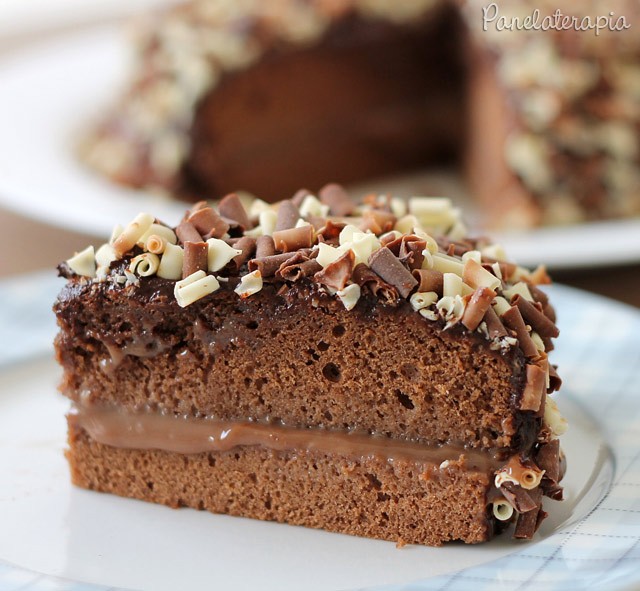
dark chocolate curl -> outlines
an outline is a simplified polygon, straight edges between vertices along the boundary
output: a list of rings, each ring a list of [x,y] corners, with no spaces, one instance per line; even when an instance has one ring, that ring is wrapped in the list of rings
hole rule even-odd
[[[486,287],[478,287],[470,296],[465,308],[461,321],[464,326],[471,331],[475,330],[482,321],[487,311],[491,306],[491,304],[496,295],[494,291]]]
[[[532,510],[536,508],[537,504],[532,498],[528,491],[512,482],[507,481],[502,484],[499,489],[502,494],[519,513],[524,513]]]
[[[276,254],[276,250],[274,242],[272,236],[261,236],[257,238],[256,247],[256,258],[262,258]]]
[[[542,520],[547,514],[543,514],[539,520],[541,493],[539,488],[530,491],[530,495],[537,506],[532,510],[525,513],[521,513],[518,518],[514,534],[514,538],[519,539],[531,539],[538,528]]]
[[[439,271],[431,269],[416,269],[411,272],[418,282],[418,292],[436,292],[441,298],[443,294],[443,273]]]
[[[203,237],[212,238],[221,238],[230,228],[229,224],[225,221],[210,207],[206,207],[192,212],[187,221],[191,223]]]
[[[418,284],[416,280],[395,255],[386,247],[382,247],[371,254],[368,261],[370,267],[383,279],[395,287],[403,298],[407,298]]]
[[[556,485],[560,479],[560,453],[559,440],[556,439],[542,445],[541,446],[535,456],[535,462],[540,469],[544,471],[544,477]]]
[[[377,297],[392,305],[396,305],[399,299],[399,294],[395,287],[386,282],[366,265],[360,262],[355,268],[353,272],[352,279],[356,283],[362,288],[367,287],[372,294]]]
[[[235,256],[232,260],[237,270],[240,269],[244,264],[248,260],[253,256],[256,250],[256,239],[248,236],[242,236],[233,246],[237,249],[242,251],[240,255]]]
[[[351,277],[353,272],[355,260],[355,254],[349,249],[344,254],[313,276],[315,281],[338,291],[343,290]]]
[[[346,226],[347,224],[343,222],[336,222],[329,219],[324,226],[318,232],[318,240],[333,245],[339,245],[339,236],[341,232]]]
[[[487,310],[484,317],[484,322],[486,323],[489,336],[491,340],[508,336],[508,333],[502,322],[491,305]]]
[[[202,237],[196,228],[191,223],[187,221],[182,221],[176,228],[175,232],[177,236],[181,243],[192,242],[202,242]]]
[[[355,209],[355,205],[343,187],[335,183],[331,183],[324,186],[319,192],[319,200],[324,204],[329,206],[331,215],[342,217],[351,215]]]
[[[404,235],[386,244],[393,254],[399,258],[401,262],[408,266],[410,270],[416,270],[420,269],[424,260],[423,252],[426,248],[426,241],[418,236],[412,235]]]
[[[509,310],[504,313],[501,317],[502,322],[509,328],[515,331],[521,349],[522,349],[526,357],[536,357],[538,354],[538,349],[532,340],[519,310],[516,306],[511,306]]]
[[[516,294],[512,299],[511,304],[517,306],[524,320],[542,337],[556,338],[559,334],[559,331],[555,324],[529,301],[521,296],[520,294]]]
[[[223,198],[218,205],[219,214],[223,217],[233,221],[239,226],[241,231],[243,232],[252,227],[252,226],[245,209],[236,193],[231,193]]]
[[[275,229],[275,231],[280,231],[294,228],[300,216],[298,207],[290,200],[286,200],[281,202],[278,208]]]
[[[252,259],[248,263],[248,268],[250,272],[257,270],[259,270],[263,278],[274,276],[282,264],[298,253],[294,252],[290,252],[288,253],[278,254],[265,257]]]
[[[314,259],[309,259],[308,256],[299,252],[283,263],[279,268],[276,275],[287,281],[295,282],[305,277],[311,276],[322,270],[321,265]]]
[[[519,404],[519,409],[525,411],[530,411],[539,412],[543,398],[546,394],[546,372],[537,365],[526,365],[526,383]]]
[[[312,247],[314,235],[314,230],[312,226],[306,224],[297,228],[292,228],[273,232],[273,240],[277,250],[284,252],[289,252],[296,251],[302,248],[307,248]]]
[[[543,307],[549,304],[549,300],[547,294],[535,285],[529,284],[528,286],[529,290],[535,301],[540,303]]]
[[[184,252],[182,274],[183,279],[198,271],[202,270],[206,272],[208,268],[208,244],[202,241],[194,242],[188,241],[184,243]]]
[[[562,380],[558,374],[555,366],[550,364],[549,367],[549,384],[548,393],[550,393],[559,390],[562,384]]]

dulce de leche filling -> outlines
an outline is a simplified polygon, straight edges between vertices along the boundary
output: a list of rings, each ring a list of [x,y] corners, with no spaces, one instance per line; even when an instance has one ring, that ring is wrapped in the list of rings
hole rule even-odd
[[[260,446],[276,451],[308,451],[341,456],[356,459],[377,458],[392,462],[397,460],[440,466],[447,461],[457,461],[464,455],[466,469],[482,472],[492,472],[504,465],[504,460],[490,450],[474,450],[455,445],[436,445],[393,439],[384,436],[364,434],[345,431],[300,428],[246,421],[197,418],[142,412],[126,412],[110,408],[73,405],[68,416],[70,427],[83,429],[98,443],[127,449],[151,449],[184,454],[195,454],[205,452],[225,452],[241,446]]]

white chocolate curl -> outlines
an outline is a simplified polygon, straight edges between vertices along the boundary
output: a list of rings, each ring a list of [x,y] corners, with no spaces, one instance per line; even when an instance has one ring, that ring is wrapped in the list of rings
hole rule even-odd
[[[182,271],[184,252],[180,246],[174,245],[168,243],[165,247],[165,251],[162,255],[157,272],[158,277],[171,280],[176,280],[182,278]]]
[[[510,503],[505,499],[502,499],[494,501],[493,506],[493,514],[498,520],[503,521],[507,521],[513,517],[514,509]]]
[[[517,293],[530,302],[533,302],[534,300],[529,289],[527,284],[521,281],[517,283],[511,287],[503,290],[503,294],[509,302]]]
[[[464,265],[457,259],[441,253],[435,253],[432,258],[433,264],[432,268],[443,273],[454,273],[462,278],[464,267]]]
[[[77,253],[66,261],[67,264],[72,271],[78,275],[93,278],[96,274],[96,263],[94,251],[94,246],[88,246],[87,248]]]
[[[154,222],[154,217],[146,213],[140,213],[134,219],[113,242],[113,247],[116,255],[120,258],[127,252],[133,248],[141,237],[151,226]]]
[[[263,286],[263,282],[260,270],[256,270],[242,277],[240,282],[234,291],[242,298],[246,298],[260,291]]]
[[[501,287],[501,280],[481,266],[477,261],[471,258],[465,262],[462,276],[465,283],[474,288],[485,287],[495,291]]]
[[[324,268],[335,261],[343,255],[344,251],[333,247],[325,243],[318,243],[318,255],[316,261]]]
[[[105,243],[96,251],[95,256],[96,263],[99,268],[108,267],[117,258],[112,246]]]
[[[220,286],[219,282],[211,275],[207,275],[202,269],[192,274],[180,281],[176,282],[174,289],[174,295],[180,307],[185,307],[206,296],[218,290]]]
[[[142,277],[145,277],[153,275],[157,272],[160,264],[160,258],[155,254],[148,252],[149,253],[144,253],[137,256],[132,259],[129,265],[129,271]]]
[[[314,195],[307,195],[302,202],[299,208],[300,216],[305,217],[311,216],[318,217],[328,217],[330,206],[322,204]]]
[[[148,252],[158,255],[163,253],[166,248],[167,240],[164,238],[155,234],[152,234],[146,239],[145,248]]]
[[[361,289],[359,285],[355,284],[350,284],[343,289],[336,292],[336,294],[343,304],[345,308],[349,311],[353,309],[357,303],[361,295]]]
[[[149,238],[153,235],[163,238],[167,242],[173,244],[177,244],[177,237],[174,231],[170,228],[161,224],[153,223],[146,232],[142,235],[138,241],[138,246],[145,246],[148,242]]]
[[[443,296],[446,297],[448,296],[453,297],[457,296],[462,295],[462,280],[460,276],[453,273],[443,273]]]
[[[438,294],[432,291],[430,292],[415,292],[410,298],[410,303],[413,309],[417,311],[427,308],[437,302],[438,298]]]
[[[545,408],[543,421],[549,428],[556,437],[564,434],[568,428],[568,422],[561,414],[555,401],[547,395],[545,404]]]
[[[212,238],[207,240],[208,248],[208,268],[209,272],[214,272],[218,271],[224,267],[236,256],[242,254],[242,251],[234,248],[221,239]]]

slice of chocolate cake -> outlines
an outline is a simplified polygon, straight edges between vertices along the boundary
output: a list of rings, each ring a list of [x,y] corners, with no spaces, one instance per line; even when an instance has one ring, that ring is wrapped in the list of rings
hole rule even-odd
[[[261,200],[245,203],[232,193],[214,207],[203,202],[194,206],[175,229],[143,213],[98,249],[88,248],[59,266],[68,281],[55,305],[60,331],[56,341],[57,358],[65,370],[60,390],[71,399],[68,454],[73,482],[78,486],[178,507],[183,506],[407,543],[438,545],[448,541],[483,542],[513,522],[517,538],[531,538],[545,514],[540,504],[543,494],[560,500],[563,463],[558,438],[566,426],[549,394],[561,385],[547,355],[558,332],[548,298],[535,284],[549,282],[543,268],[531,272],[506,261],[499,246],[466,237],[456,210],[443,198],[414,198],[407,202],[372,194],[356,205],[338,185],[328,185],[315,196],[301,190],[294,198],[270,206]]]

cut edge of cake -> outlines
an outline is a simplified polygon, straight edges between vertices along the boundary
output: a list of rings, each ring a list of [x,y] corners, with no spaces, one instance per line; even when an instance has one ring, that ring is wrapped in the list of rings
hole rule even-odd
[[[407,201],[373,193],[356,205],[339,185],[330,184],[315,196],[304,190],[277,205],[228,195],[215,206],[198,202],[174,229],[143,213],[96,250],[89,246],[59,267],[68,282],[55,305],[60,331],[56,341],[57,356],[65,371],[60,391],[71,399],[68,456],[75,485],[169,505],[184,506],[408,543],[438,544],[457,539],[477,544],[515,522],[514,537],[531,538],[544,517],[541,496],[561,499],[564,462],[558,439],[567,426],[550,394],[561,382],[547,356],[558,333],[553,308],[537,284],[550,282],[543,266],[531,272],[507,261],[502,248],[483,239],[468,239],[458,211],[448,199],[416,197]]]

